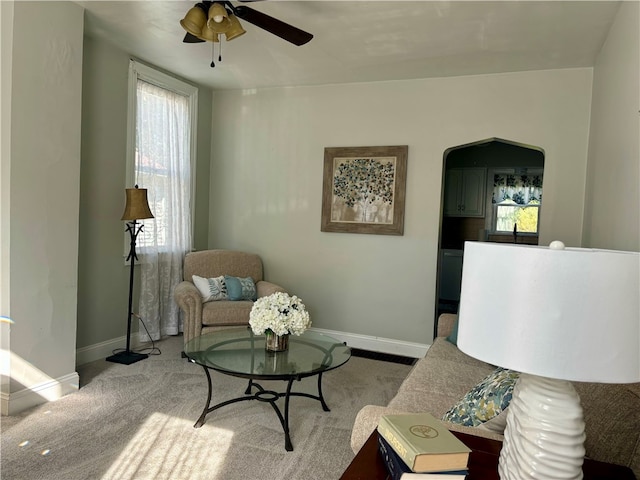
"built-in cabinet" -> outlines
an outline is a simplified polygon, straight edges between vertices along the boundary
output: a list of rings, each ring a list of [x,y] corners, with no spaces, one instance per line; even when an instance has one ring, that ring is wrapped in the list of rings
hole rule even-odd
[[[483,217],[485,213],[486,193],[486,168],[455,168],[446,170],[445,180],[444,203],[444,216],[471,217]]]

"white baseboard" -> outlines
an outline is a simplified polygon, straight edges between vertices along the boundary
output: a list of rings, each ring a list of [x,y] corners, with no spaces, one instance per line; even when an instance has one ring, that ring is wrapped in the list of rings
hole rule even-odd
[[[415,358],[421,358],[425,356],[430,345],[371,336],[316,328],[312,327],[311,330],[328,335],[340,341],[344,342],[350,347],[372,351],[398,355]]]
[[[0,393],[0,410],[3,415],[13,415],[26,409],[46,402],[58,400],[62,397],[79,389],[79,376],[77,372],[73,372],[57,379],[53,379],[43,383],[11,393]]]
[[[92,345],[80,348],[76,350],[76,366],[82,365],[88,363],[98,360],[104,359],[113,354],[114,350],[125,349],[126,345],[126,336],[122,336]],[[134,350],[139,348],[141,344],[138,339],[138,334],[133,334],[130,339],[130,348]]]
[[[81,365],[105,358],[113,354],[113,351],[117,349],[125,348],[126,344],[126,336],[122,336],[92,345],[80,348],[76,350],[76,366]],[[133,335],[131,338],[133,344]]]
[[[311,330],[328,335],[352,347],[367,350],[404,356],[415,358],[421,358],[425,356],[430,345],[384,338],[325,329],[321,329],[312,327]],[[105,358],[111,355],[114,349],[124,348],[126,341],[126,336],[118,338],[81,348],[76,351],[76,365],[80,365]],[[134,337],[131,337],[132,348],[137,348],[134,341]]]

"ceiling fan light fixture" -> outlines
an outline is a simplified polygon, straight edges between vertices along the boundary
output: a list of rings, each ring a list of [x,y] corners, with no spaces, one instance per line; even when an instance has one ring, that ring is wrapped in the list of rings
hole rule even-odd
[[[209,9],[208,16],[210,22],[212,21],[219,24],[224,22],[228,17],[227,11],[224,6],[218,3],[213,3]]]
[[[210,42],[218,43],[220,40],[219,41],[219,36],[220,34],[215,32],[209,28],[205,26],[202,30],[202,34],[197,37],[201,39]]]
[[[231,13],[228,18],[230,23],[230,27],[225,33],[226,40],[229,41],[234,39],[246,33],[237,17]]]
[[[199,7],[194,5],[187,13],[184,18],[180,22],[181,26],[189,33],[199,37],[206,24],[207,20],[206,13]]]
[[[232,40],[246,33],[239,20],[246,21],[297,46],[304,45],[312,39],[313,35],[300,29],[245,5],[233,6],[229,0],[203,0],[189,10],[180,24],[187,32],[183,40],[184,43],[202,43],[207,41],[221,45],[220,35],[224,34],[227,40]],[[248,2],[254,0],[238,0],[242,2]]]
[[[230,29],[231,25],[230,21],[227,19],[222,23],[216,23],[210,20],[207,24],[207,27],[202,29],[204,30],[208,29],[211,30],[216,33],[221,34],[225,33]]]
[[[211,16],[211,11],[216,4],[214,4],[210,9],[209,17],[207,23],[207,27],[212,30],[216,33],[226,33],[229,29],[231,27],[231,23],[227,15],[224,17],[222,22],[219,23],[215,21],[212,15]]]

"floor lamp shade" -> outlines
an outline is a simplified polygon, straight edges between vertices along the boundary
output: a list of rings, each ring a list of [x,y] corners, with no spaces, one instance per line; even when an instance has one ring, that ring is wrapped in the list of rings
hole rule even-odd
[[[640,253],[564,247],[561,242],[554,242],[548,247],[478,242],[466,242],[464,251],[457,345],[464,353],[488,363],[521,372],[510,407],[500,463],[501,478],[526,479],[582,478],[584,426],[579,398],[571,382],[631,383],[640,381]]]
[[[126,189],[126,202],[124,211],[121,220],[135,220],[140,219],[153,218],[153,215],[150,210],[147,195],[147,189],[141,189],[136,186],[135,188],[130,188]]]

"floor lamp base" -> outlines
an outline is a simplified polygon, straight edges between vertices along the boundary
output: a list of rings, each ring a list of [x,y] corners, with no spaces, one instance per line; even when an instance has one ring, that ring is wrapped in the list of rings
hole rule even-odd
[[[148,358],[148,354],[143,354],[130,351],[124,351],[115,354],[106,358],[106,361],[128,365],[135,363],[144,359]]]

